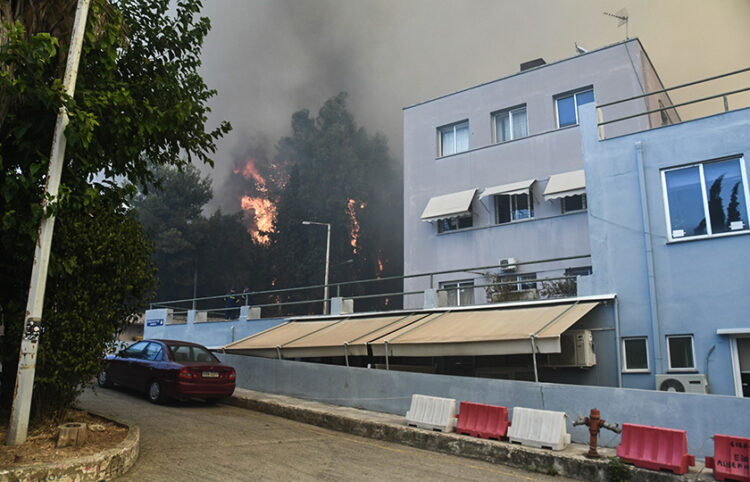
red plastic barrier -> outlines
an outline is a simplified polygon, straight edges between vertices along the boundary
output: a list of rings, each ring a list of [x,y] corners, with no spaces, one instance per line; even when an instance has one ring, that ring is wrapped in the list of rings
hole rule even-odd
[[[464,434],[484,438],[493,438],[499,440],[506,436],[508,428],[511,424],[508,417],[508,407],[490,405],[478,403],[461,401],[456,431],[458,434]]]
[[[750,438],[746,438],[726,435],[715,434],[714,439],[714,457],[706,457],[706,468],[713,468],[714,474],[714,478],[721,481],[728,479],[736,481],[750,482]]]
[[[656,470],[667,469],[672,471],[676,474],[685,474],[688,470],[688,466],[695,466],[695,457],[687,452],[687,438],[686,431],[659,427],[624,423],[622,427],[622,442],[617,448],[617,456],[639,467]]]

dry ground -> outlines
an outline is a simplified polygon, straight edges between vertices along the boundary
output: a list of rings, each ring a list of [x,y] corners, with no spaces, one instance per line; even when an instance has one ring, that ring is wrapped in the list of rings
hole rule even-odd
[[[9,418],[6,413],[0,420],[0,468],[11,468],[17,466],[57,461],[90,455],[99,451],[116,446],[127,436],[129,428],[83,411],[74,409],[69,411],[63,421],[50,421],[30,427],[26,443],[15,446],[5,445],[7,438]],[[100,430],[88,429],[87,440],[83,446],[77,449],[73,447],[56,448],[57,434],[58,425],[71,422],[81,422]]]

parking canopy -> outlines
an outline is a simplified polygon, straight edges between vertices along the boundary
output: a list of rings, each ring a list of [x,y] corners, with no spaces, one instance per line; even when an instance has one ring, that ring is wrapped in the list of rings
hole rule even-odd
[[[277,358],[296,358],[346,356],[386,356],[406,356],[467,356],[513,354],[530,354],[533,339],[537,353],[560,353],[560,335],[597,306],[600,301],[575,301],[555,304],[455,311],[438,311],[384,316],[308,321],[291,321],[225,346],[223,350],[228,353]]]

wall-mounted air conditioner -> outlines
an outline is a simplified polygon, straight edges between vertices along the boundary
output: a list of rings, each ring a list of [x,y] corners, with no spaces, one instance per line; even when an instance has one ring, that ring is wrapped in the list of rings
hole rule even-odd
[[[581,368],[590,367],[596,365],[596,355],[594,349],[593,336],[591,330],[583,329],[577,330],[570,330],[561,334],[560,338],[561,350],[561,354],[553,354],[549,356],[549,365],[553,367],[577,367]]]
[[[660,391],[669,391],[691,393],[708,393],[708,387],[707,380],[704,374],[656,374],[656,389]]]
[[[512,257],[507,258],[500,258],[498,262],[500,266],[501,271],[507,272],[511,272],[516,271],[517,267],[516,263],[517,263],[516,259]]]

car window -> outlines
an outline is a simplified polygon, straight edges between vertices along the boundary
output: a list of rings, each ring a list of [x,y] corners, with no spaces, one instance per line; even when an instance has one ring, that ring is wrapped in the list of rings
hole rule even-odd
[[[176,345],[170,345],[169,348],[172,353],[174,360],[178,362],[201,362],[218,363],[218,361],[207,349],[198,346]]]
[[[162,348],[160,344],[151,342],[153,343],[149,343],[145,350],[144,354],[144,358],[148,360],[158,361],[162,359]]]
[[[136,343],[125,349],[122,353],[122,357],[129,358],[143,358],[143,353],[149,343],[144,341],[141,341]]]

